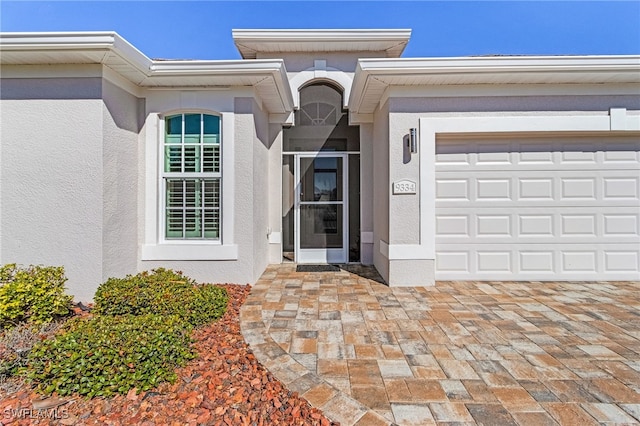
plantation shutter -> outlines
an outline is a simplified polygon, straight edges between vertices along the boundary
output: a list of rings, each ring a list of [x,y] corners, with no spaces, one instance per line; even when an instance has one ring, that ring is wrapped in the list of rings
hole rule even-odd
[[[165,146],[164,153],[165,196],[166,209],[165,218],[166,227],[165,236],[170,239],[220,239],[220,196],[221,180],[220,117],[206,114],[181,114],[166,118]]]

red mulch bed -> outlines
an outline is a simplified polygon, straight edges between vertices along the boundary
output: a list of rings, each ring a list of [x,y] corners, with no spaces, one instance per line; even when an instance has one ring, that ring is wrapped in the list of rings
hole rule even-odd
[[[178,371],[178,380],[173,384],[164,384],[152,391],[139,393],[131,392],[125,396],[87,400],[79,397],[60,407],[43,412],[29,411],[32,407],[32,401],[41,397],[27,388],[10,395],[4,395],[0,405],[0,425],[56,424],[71,425],[139,425],[143,426],[162,425],[219,425],[234,426],[301,425],[338,426],[296,393],[291,392],[258,362],[241,335],[239,323],[239,310],[250,291],[250,286],[222,285],[228,291],[230,300],[227,312],[219,321],[194,332],[195,347],[200,356]],[[57,414],[59,419],[28,418],[30,413],[32,417]],[[26,409],[16,416],[21,409]]]

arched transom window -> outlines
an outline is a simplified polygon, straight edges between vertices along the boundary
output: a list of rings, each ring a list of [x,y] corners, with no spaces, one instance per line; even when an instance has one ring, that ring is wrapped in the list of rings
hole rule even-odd
[[[341,106],[342,104],[341,94],[332,87],[325,84],[318,84],[305,87],[300,92],[300,109],[298,125],[317,126],[335,126],[339,121],[343,114]]]

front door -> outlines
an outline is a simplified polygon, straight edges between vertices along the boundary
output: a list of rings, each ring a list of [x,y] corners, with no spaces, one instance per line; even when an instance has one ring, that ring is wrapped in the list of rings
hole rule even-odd
[[[348,209],[348,180],[347,155],[333,152],[295,154],[295,258],[297,263],[346,263],[348,259],[348,223],[347,219]]]

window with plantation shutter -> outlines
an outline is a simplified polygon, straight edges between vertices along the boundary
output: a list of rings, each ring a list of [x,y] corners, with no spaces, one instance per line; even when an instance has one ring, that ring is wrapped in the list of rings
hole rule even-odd
[[[164,190],[164,205],[165,239],[183,239],[220,240],[221,220],[220,196],[221,192],[221,159],[220,116],[197,113],[185,113],[165,117],[164,166],[162,175]]]

